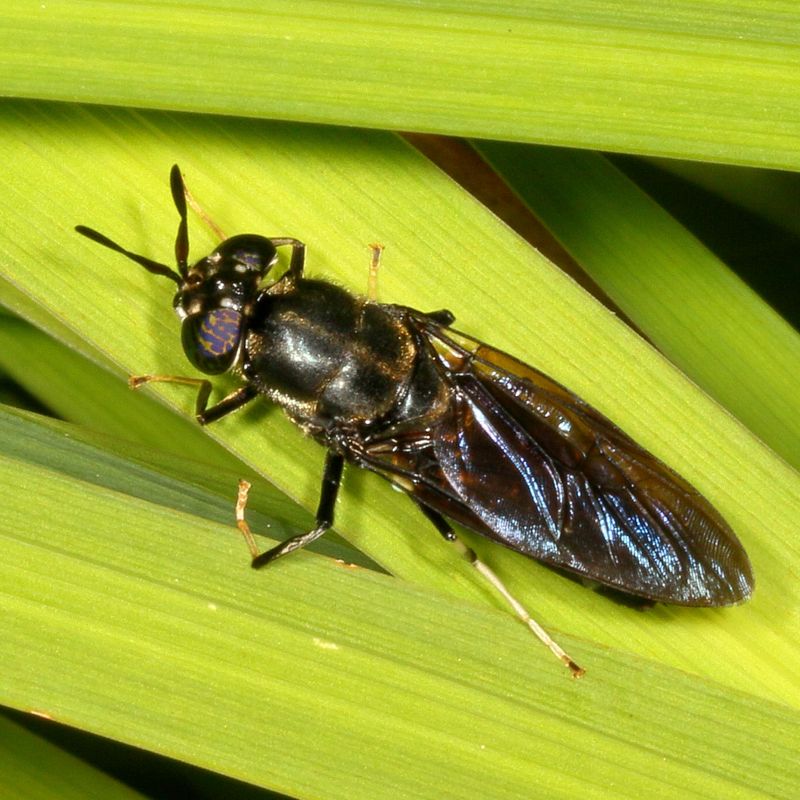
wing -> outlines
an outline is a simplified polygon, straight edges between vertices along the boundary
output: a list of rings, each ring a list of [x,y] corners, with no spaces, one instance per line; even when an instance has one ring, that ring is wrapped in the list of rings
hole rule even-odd
[[[520,361],[419,315],[411,319],[450,389],[448,407],[423,431],[406,431],[393,439],[391,448],[380,442],[367,448],[367,467],[390,474],[421,502],[487,536],[550,565],[576,573],[626,593],[658,601],[690,605],[727,605],[745,600],[752,592],[753,576],[747,556],[731,529],[699,492],[600,414],[556,382]]]

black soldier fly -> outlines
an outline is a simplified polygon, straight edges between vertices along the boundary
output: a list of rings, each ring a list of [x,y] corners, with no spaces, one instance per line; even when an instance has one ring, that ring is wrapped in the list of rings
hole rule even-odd
[[[79,225],[76,231],[177,284],[174,307],[182,322],[182,343],[190,363],[206,376],[235,371],[244,384],[209,408],[211,383],[206,379],[156,375],[133,379],[134,385],[159,380],[198,386],[196,417],[201,424],[212,423],[261,395],[281,407],[293,422],[327,449],[315,528],[260,554],[244,517],[248,485],[241,483],[235,516],[258,568],[321,537],[334,523],[334,507],[345,461],[376,472],[407,493],[444,538],[452,541],[503,594],[524,621],[577,676],[583,672],[533,620],[483,562],[457,538],[449,519],[552,567],[646,601],[696,606],[723,606],[746,601],[755,585],[749,560],[737,538],[715,509],[688,483],[570,391],[523,362],[453,329],[454,315],[445,309],[429,313],[352,294],[332,283],[304,276],[305,245],[297,239],[246,234],[225,239],[209,256],[188,264],[187,192],[179,168],[171,168],[171,193],[180,218],[175,244],[176,270],[127,250],[93,230]],[[273,282],[263,284],[284,245],[292,248],[288,269]],[[373,267],[380,249],[373,246]]]

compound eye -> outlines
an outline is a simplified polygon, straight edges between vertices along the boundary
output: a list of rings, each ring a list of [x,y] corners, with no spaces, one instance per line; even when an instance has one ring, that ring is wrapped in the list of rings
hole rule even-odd
[[[219,308],[207,312],[190,316],[182,322],[182,339],[184,350],[188,359],[197,369],[206,374],[222,374],[231,368],[237,356],[242,328],[242,314],[233,309]]]

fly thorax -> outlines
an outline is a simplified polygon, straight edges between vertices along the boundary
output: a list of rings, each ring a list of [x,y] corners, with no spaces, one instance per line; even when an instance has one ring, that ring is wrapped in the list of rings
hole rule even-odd
[[[415,346],[401,319],[388,307],[364,301],[327,282],[302,280],[293,292],[277,294],[265,293],[258,301],[249,327],[242,367],[244,374],[263,392],[282,405],[296,418],[302,416],[324,425],[329,420],[351,424],[368,425],[395,405],[400,387],[414,365]]]

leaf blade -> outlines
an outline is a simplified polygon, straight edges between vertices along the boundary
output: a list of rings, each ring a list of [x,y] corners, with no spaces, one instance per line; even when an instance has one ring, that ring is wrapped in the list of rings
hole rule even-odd
[[[3,628],[6,651],[2,701],[24,707],[30,702],[53,718],[298,796],[391,797],[401,784],[406,797],[473,797],[475,784],[490,785],[499,799],[537,790],[558,798],[590,793],[625,773],[616,797],[640,797],[643,790],[665,798],[678,785],[697,795],[749,796],[769,781],[771,790],[789,797],[796,779],[797,711],[743,695],[653,664],[587,644],[579,647],[595,666],[590,676],[574,682],[543,657],[524,630],[506,615],[476,609],[374,573],[348,570],[312,554],[302,554],[266,579],[239,567],[227,529],[61,477],[23,462],[1,458],[0,473],[6,485],[23,485],[44,505],[61,509],[50,525],[26,526],[30,508],[22,491],[0,511],[3,542]],[[564,770],[563,759],[582,764],[579,772]],[[314,748],[307,748],[309,727],[316,732]],[[496,646],[474,650],[474,638]],[[683,722],[688,713],[695,722],[689,731]],[[226,735],[219,737],[220,718],[225,720]],[[119,537],[122,516],[128,536]]]
[[[776,0],[744,0],[724,6],[714,0],[674,0],[656,5],[640,0],[493,3],[489,0],[467,0],[423,4],[406,2],[343,3],[308,0],[292,3],[219,0],[213,3],[181,2],[161,6],[135,2],[51,3],[44,14],[23,0],[6,0],[1,27],[0,59],[5,95],[246,116],[501,139],[789,168],[800,165],[800,89],[796,53],[800,24],[797,6]]]

